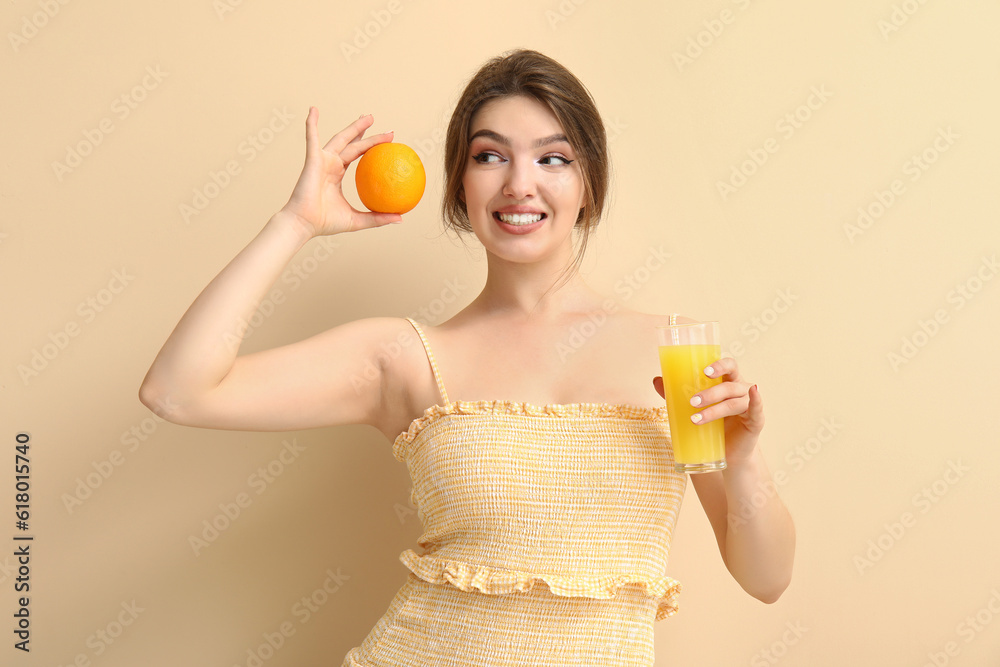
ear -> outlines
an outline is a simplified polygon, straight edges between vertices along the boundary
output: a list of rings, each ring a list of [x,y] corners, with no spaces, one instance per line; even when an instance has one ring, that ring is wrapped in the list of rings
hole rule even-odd
[[[466,203],[465,199],[464,186],[460,186],[460,188],[457,194],[458,194],[458,198],[464,203]]]

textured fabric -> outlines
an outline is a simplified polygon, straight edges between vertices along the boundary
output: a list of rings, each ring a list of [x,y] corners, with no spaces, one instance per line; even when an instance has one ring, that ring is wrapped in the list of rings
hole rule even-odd
[[[596,403],[535,405],[510,401],[450,401],[426,337],[417,322],[409,318],[423,343],[444,403],[429,407],[393,442],[393,456],[408,466],[412,481],[411,499],[425,530],[417,541],[422,553],[407,548],[399,558],[409,570],[407,581],[363,643],[349,652],[341,667],[436,666],[614,665],[648,667],[653,664],[653,622],[676,614],[680,584],[666,574],[671,537],[687,479],[674,468],[666,409]]]

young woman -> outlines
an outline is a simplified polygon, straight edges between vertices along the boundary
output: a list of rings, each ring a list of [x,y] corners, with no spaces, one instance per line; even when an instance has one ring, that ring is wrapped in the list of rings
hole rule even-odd
[[[653,329],[667,318],[629,310],[588,286],[577,271],[589,235],[602,216],[610,166],[602,120],[586,88],[560,64],[534,50],[516,50],[489,60],[469,82],[452,116],[447,133],[443,211],[447,225],[475,236],[485,249],[488,273],[482,292],[452,319],[432,328],[408,318],[378,317],[349,322],[297,343],[237,357],[240,330],[295,253],[313,237],[359,231],[401,221],[401,216],[357,211],[345,200],[340,186],[348,165],[391,133],[362,138],[373,117],[364,115],[320,146],[316,108],[306,116],[306,163],[288,202],[195,300],[165,343],[139,389],[142,402],[175,423],[208,428],[275,431],[361,423],[377,428],[393,443],[393,454],[409,468],[425,534],[399,558],[410,569],[406,582],[368,636],[344,658],[344,666],[423,665],[652,665],[654,621],[676,613],[680,584],[666,575],[670,539],[687,478],[674,470]],[[725,420],[727,469],[691,477],[713,529],[725,564],[745,591],[764,602],[776,601],[790,581],[794,547],[793,522],[778,496],[750,505],[752,494],[774,486],[757,444],[763,424],[762,397],[729,357],[709,367],[723,382],[700,393],[701,423]],[[593,333],[582,343],[570,335],[583,330]]]

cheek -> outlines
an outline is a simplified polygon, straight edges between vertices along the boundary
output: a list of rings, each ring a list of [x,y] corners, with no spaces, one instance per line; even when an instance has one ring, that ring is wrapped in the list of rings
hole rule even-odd
[[[462,181],[462,185],[461,190],[467,204],[469,200],[476,201],[480,196],[480,192],[482,189],[481,179],[473,178],[465,176]]]
[[[554,179],[551,190],[553,194],[558,200],[567,205],[572,204],[578,208],[583,206],[585,199],[585,187],[582,180],[577,174],[561,176]]]

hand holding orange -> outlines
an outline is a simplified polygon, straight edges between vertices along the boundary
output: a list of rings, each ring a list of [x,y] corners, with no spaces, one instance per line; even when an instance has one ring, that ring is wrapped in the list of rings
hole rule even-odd
[[[367,150],[358,162],[355,175],[357,191],[362,203],[372,212],[402,214],[414,208],[421,198],[424,191],[426,180],[424,168],[416,152],[407,145],[400,143],[380,143]]]

